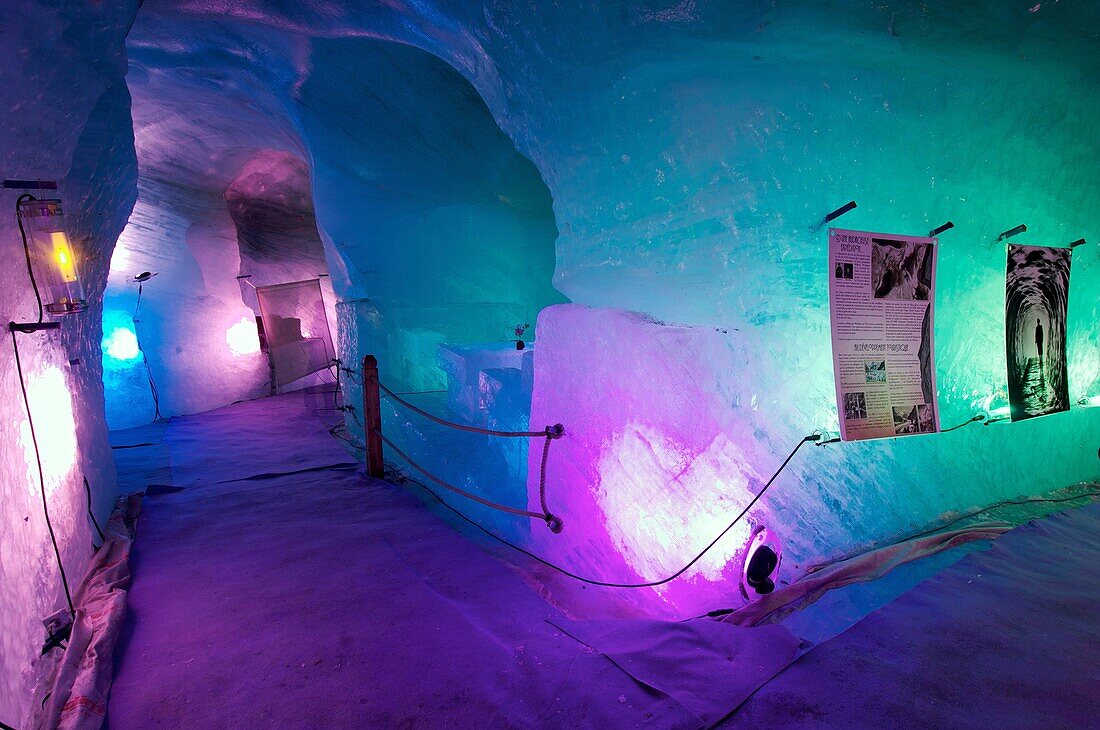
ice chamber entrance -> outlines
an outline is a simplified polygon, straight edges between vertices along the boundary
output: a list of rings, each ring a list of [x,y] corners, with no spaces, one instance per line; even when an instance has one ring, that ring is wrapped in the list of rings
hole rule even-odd
[[[272,373],[272,390],[283,392],[308,384],[303,380],[311,375],[324,371],[334,364],[335,354],[319,278],[300,281],[257,287],[256,292],[261,314],[263,333]]]

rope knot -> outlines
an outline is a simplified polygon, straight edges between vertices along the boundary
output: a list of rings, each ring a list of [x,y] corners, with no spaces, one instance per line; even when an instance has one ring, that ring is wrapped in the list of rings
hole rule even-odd
[[[562,532],[564,527],[563,522],[560,517],[547,513],[545,516],[545,522],[552,533],[559,534]]]
[[[563,424],[559,423],[552,426],[547,426],[545,429],[545,434],[548,439],[560,439],[564,433],[564,428]]]

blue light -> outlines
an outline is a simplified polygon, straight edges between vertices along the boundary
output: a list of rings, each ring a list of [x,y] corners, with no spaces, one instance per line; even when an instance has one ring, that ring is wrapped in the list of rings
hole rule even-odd
[[[112,359],[122,362],[136,360],[141,356],[135,331],[125,327],[117,327],[103,340],[102,347],[105,354]]]

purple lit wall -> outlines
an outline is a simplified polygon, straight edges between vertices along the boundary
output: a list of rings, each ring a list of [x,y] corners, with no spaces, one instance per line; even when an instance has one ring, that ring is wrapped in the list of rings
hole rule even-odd
[[[137,4],[41,4],[32,2],[5,7],[4,43],[0,45],[0,61],[6,81],[0,87],[3,133],[0,137],[0,175],[5,178],[56,179],[91,310],[66,317],[60,331],[18,336],[21,360],[41,451],[47,499],[65,568],[75,588],[92,555],[93,534],[82,478],[88,478],[93,510],[102,521],[115,501],[116,478],[103,417],[103,384],[100,364],[101,304],[112,247],[134,203],[136,168],[129,112],[130,98],[123,79],[126,70],[124,38]],[[43,513],[36,463],[6,322],[37,320],[37,306],[27,275],[15,214],[16,190],[0,192],[0,313],[3,317],[5,342],[0,348],[0,679],[0,721],[19,726],[30,685],[42,668],[32,666],[45,637],[41,620],[64,605],[64,596]]]

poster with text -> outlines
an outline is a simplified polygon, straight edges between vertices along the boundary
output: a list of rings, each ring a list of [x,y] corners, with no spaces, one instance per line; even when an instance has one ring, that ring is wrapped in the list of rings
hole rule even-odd
[[[1006,281],[1006,347],[1010,409],[1012,421],[1068,410],[1070,406],[1068,392],[1066,338],[1066,318],[1072,249],[1009,245]]]
[[[935,238],[905,236],[836,229],[829,229],[830,304],[835,381],[842,439],[846,441],[939,432],[932,333],[937,249]]]

